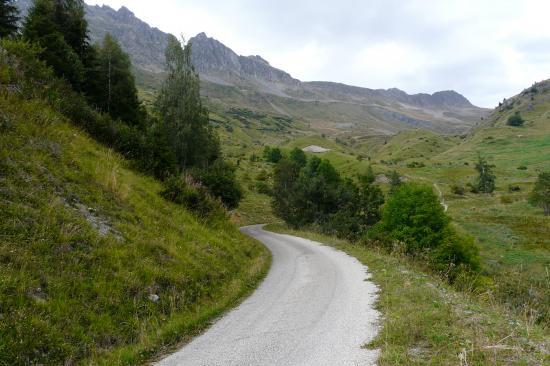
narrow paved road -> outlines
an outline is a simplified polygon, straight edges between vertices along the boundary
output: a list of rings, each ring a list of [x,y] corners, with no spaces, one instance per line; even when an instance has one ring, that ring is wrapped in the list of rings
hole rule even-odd
[[[374,337],[377,331],[378,312],[372,308],[378,288],[368,280],[367,268],[345,253],[309,240],[265,231],[259,225],[242,228],[242,231],[264,243],[273,252],[273,262],[268,276],[255,292],[239,306],[214,324],[209,330],[169,357],[161,361],[158,365],[205,366],[270,366],[318,366],[375,365],[378,351],[362,349],[363,345]]]

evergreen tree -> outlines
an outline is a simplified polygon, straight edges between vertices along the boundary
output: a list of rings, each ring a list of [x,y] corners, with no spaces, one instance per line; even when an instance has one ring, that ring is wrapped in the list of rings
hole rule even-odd
[[[290,159],[300,166],[301,167],[305,166],[307,162],[307,158],[305,152],[299,148],[295,148],[291,151],[290,155]]]
[[[529,201],[533,206],[541,207],[544,211],[544,215],[550,215],[550,172],[541,172],[529,197]]]
[[[51,66],[59,77],[66,78],[77,91],[82,91],[86,70],[83,61],[89,49],[87,34],[87,23],[84,17],[84,4],[82,0],[35,0],[23,25],[23,38],[36,43],[43,48],[41,58]]]
[[[89,90],[89,98],[92,103],[102,111],[108,113],[115,119],[120,119],[129,124],[136,125],[143,119],[141,107],[137,94],[134,77],[131,71],[131,62],[129,57],[121,48],[117,41],[110,34],[106,34],[101,47],[96,47],[93,69],[94,80],[89,80],[90,85]]]
[[[487,160],[480,156],[479,155],[478,161],[475,167],[479,175],[477,181],[476,187],[479,192],[488,193],[492,193],[495,188],[495,180],[496,178],[492,171],[492,167],[488,164]]]
[[[394,170],[390,175],[390,193],[393,194],[402,183],[401,178],[398,172]]]
[[[362,184],[371,184],[375,182],[376,178],[376,177],[373,170],[371,165],[369,165],[365,174],[359,176],[359,179]]]
[[[266,146],[263,153],[264,159],[268,162],[274,163],[278,163],[282,158],[282,153],[280,149],[276,147],[272,148],[268,146]]]
[[[19,13],[14,0],[0,0],[0,38],[6,37],[14,34],[17,32],[18,28]]]
[[[155,104],[162,123],[176,157],[180,170],[195,166],[206,166],[218,158],[220,153],[219,141],[209,125],[208,111],[202,104],[200,94],[200,83],[199,78],[191,62],[191,44],[187,43],[184,48],[175,37],[171,36],[168,41],[166,52],[166,65],[167,77],[162,86]]]

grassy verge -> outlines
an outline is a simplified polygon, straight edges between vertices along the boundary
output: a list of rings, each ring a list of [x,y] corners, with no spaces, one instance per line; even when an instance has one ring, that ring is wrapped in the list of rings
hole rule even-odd
[[[144,362],[205,329],[215,317],[236,304],[256,286],[269,267],[270,254],[263,246],[241,234],[235,227],[227,222],[200,222],[182,207],[165,201],[158,194],[162,186],[154,179],[135,173],[124,159],[89,138],[44,104],[1,95],[0,104],[0,365],[57,364],[90,364],[123,365]]]
[[[484,299],[484,294],[478,294],[459,292],[437,278],[426,273],[416,264],[396,253],[388,254],[376,248],[370,248],[313,232],[292,230],[282,225],[270,225],[265,229],[309,238],[335,247],[355,257],[368,266],[373,276],[373,281],[381,288],[377,307],[383,313],[383,324],[378,336],[368,347],[381,349],[379,365],[544,365],[550,360],[548,330],[511,314],[496,303],[491,303]]]

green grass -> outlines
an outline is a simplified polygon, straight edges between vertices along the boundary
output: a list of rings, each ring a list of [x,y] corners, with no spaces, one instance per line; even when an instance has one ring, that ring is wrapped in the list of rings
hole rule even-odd
[[[140,363],[150,359],[204,330],[214,318],[236,304],[251,291],[267,271],[270,255],[263,246],[239,233],[234,226],[226,222],[201,222],[181,207],[163,200],[158,194],[162,187],[158,181],[134,172],[129,163],[113,152],[96,143],[42,103],[0,96],[0,270],[0,365],[57,364],[94,364],[119,365]],[[160,296],[157,302],[151,301],[152,295]]]
[[[425,270],[399,253],[387,253],[377,248],[372,248],[319,234],[305,231],[294,231],[282,225],[268,225],[267,230],[287,233],[315,240],[344,251],[357,258],[368,267],[373,276],[372,280],[380,287],[379,298],[377,305],[383,316],[382,328],[374,341],[364,346],[382,350],[377,365],[542,365],[549,361],[548,350],[550,346],[547,330],[538,325],[532,324],[521,317],[509,312],[497,303],[491,303],[484,295],[457,291],[436,277],[426,274]]]
[[[395,169],[409,180],[439,185],[449,209],[449,213],[458,227],[476,238],[482,254],[484,273],[493,279],[494,286],[489,290],[494,299],[507,305],[519,314],[536,319],[548,325],[550,308],[550,218],[544,216],[541,209],[530,206],[526,200],[539,171],[550,169],[550,90],[537,94],[533,99],[520,96],[515,103],[514,109],[497,111],[475,131],[465,138],[440,136],[430,132],[419,130],[405,131],[385,140],[378,137],[347,139],[345,144],[337,144],[332,139],[316,136],[301,138],[285,143],[285,147],[302,147],[312,144],[332,148],[330,152],[316,155],[329,160],[346,176],[353,177],[363,172],[370,163],[376,173],[388,173]],[[477,174],[474,168],[478,153],[486,157],[494,169],[497,179],[497,188],[493,195],[483,195],[467,193],[463,197],[451,193],[451,184],[464,185],[475,180]],[[506,125],[506,119],[518,109],[527,122],[523,127],[511,127]],[[509,185],[520,186],[520,192],[508,192]],[[409,167],[411,162],[423,163],[421,167]],[[371,158],[367,159],[357,159],[358,155]],[[527,170],[518,170],[519,166],[525,166]]]

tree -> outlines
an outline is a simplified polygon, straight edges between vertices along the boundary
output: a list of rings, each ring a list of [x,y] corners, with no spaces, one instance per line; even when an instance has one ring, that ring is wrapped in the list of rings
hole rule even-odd
[[[120,119],[127,123],[138,126],[143,119],[141,106],[137,94],[134,77],[131,71],[131,62],[129,57],[121,48],[116,39],[109,34],[106,34],[101,45],[96,47],[95,66],[94,72],[95,80],[90,80],[91,85],[89,89],[89,100],[100,110],[109,114],[115,119]]]
[[[87,23],[84,17],[84,4],[82,0],[35,0],[24,23],[23,34],[24,38],[41,46],[43,50],[40,55],[41,59],[47,62],[54,70],[57,76],[65,78],[77,91],[82,91],[85,74],[85,67],[83,60],[89,48],[87,33]]]
[[[187,43],[184,47],[173,35],[168,38],[168,45],[165,53],[166,57],[166,68],[167,76],[158,95],[155,106],[168,139],[175,154],[178,165],[181,170],[195,166],[205,167],[216,160],[220,155],[219,139],[214,133],[209,123],[208,111],[202,104],[200,93],[200,80],[191,62],[191,44]]]
[[[280,149],[275,147],[276,148],[272,148],[268,146],[267,145],[264,149],[264,154],[263,152],[264,159],[268,162],[274,163],[278,163],[282,158],[282,153]]]
[[[394,170],[390,175],[390,194],[393,194],[402,183],[401,178],[398,172]]]
[[[507,123],[509,126],[513,126],[518,127],[523,125],[525,121],[520,114],[519,110],[518,112],[517,110],[516,113],[509,117],[507,121]]]
[[[19,13],[14,0],[0,0],[0,38],[10,36],[16,33],[18,29]]]
[[[302,149],[296,148],[295,148],[291,151],[290,155],[290,159],[300,166],[301,167],[305,166],[307,162],[307,157],[305,153]]]
[[[376,178],[376,177],[373,170],[371,165],[369,165],[365,174],[359,176],[359,180],[364,184],[371,184],[375,182]]]
[[[296,182],[300,174],[302,167],[297,162],[285,157],[277,163],[274,169],[273,198],[272,206],[276,215],[284,220],[288,224],[294,227],[299,227],[298,222],[299,213],[295,206],[296,196]]]
[[[379,187],[371,183],[363,182],[360,189],[359,203],[360,205],[358,214],[361,218],[364,226],[367,228],[377,223],[381,218],[381,208],[385,201],[382,191]]]
[[[476,187],[479,192],[486,193],[492,193],[495,188],[495,180],[496,178],[492,171],[492,166],[488,164],[487,160],[481,156],[479,156],[475,167],[479,175],[476,183]]]
[[[529,197],[529,202],[534,206],[539,207],[543,209],[546,216],[550,215],[550,172],[539,172],[538,178],[532,191]]]

